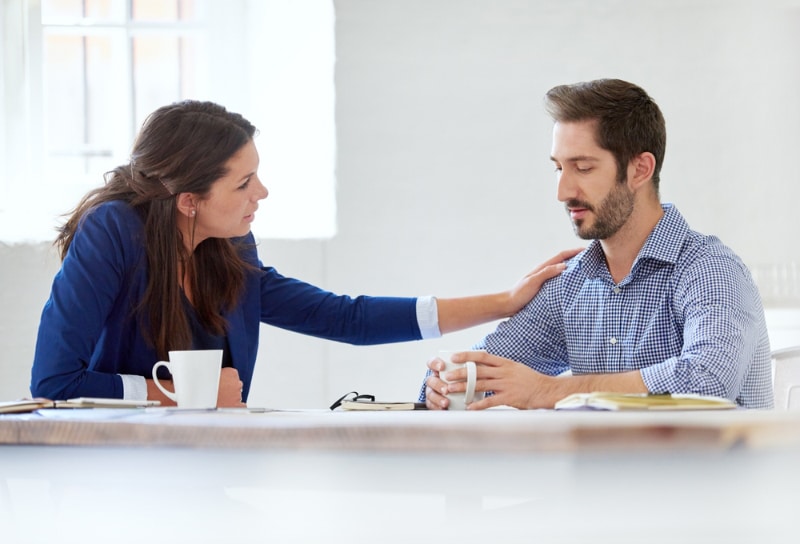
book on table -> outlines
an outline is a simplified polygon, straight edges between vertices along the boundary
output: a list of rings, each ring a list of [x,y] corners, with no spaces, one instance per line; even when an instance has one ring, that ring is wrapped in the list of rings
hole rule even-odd
[[[656,411],[679,410],[714,410],[733,409],[737,407],[735,403],[727,399],[719,397],[691,394],[651,394],[600,392],[578,393],[570,395],[559,401],[554,405],[556,410],[574,409],[619,411],[634,410]]]

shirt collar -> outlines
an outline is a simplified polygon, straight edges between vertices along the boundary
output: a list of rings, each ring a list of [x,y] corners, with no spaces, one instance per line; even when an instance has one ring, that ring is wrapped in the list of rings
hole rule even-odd
[[[689,230],[688,224],[674,205],[669,203],[663,203],[662,207],[664,214],[651,233],[640,251],[634,264],[634,270],[638,261],[651,259],[673,264],[677,262],[680,251]]]
[[[672,203],[661,203],[664,214],[648,237],[633,264],[632,271],[636,271],[639,263],[649,260],[656,260],[671,264],[675,264],[689,228],[684,218]],[[601,243],[597,240],[593,240],[583,253],[577,257],[580,266],[587,278],[595,278],[603,274],[608,276],[607,266]]]

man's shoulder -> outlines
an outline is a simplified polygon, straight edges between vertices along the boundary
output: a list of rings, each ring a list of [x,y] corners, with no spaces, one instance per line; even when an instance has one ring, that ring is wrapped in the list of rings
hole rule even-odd
[[[539,293],[530,303],[547,304],[562,304],[568,299],[572,298],[582,287],[588,279],[584,259],[589,248],[566,261],[566,268],[559,274],[547,280],[542,286]]]
[[[678,242],[675,258],[676,268],[709,261],[720,263],[728,262],[732,265],[741,261],[737,254],[718,237],[711,234],[705,234],[692,229],[674,205],[667,203],[664,207],[668,221],[665,226],[665,230],[674,242]]]
[[[701,261],[707,259],[722,262],[741,263],[741,259],[734,250],[724,243],[721,239],[714,235],[705,234],[695,231],[689,230],[685,238],[679,254],[679,263],[688,264],[695,261]]]
[[[752,276],[747,266],[734,250],[725,244],[717,236],[704,234],[690,230],[679,253],[672,276],[675,287],[680,290],[713,292],[720,289],[739,291],[753,287],[753,281]]]

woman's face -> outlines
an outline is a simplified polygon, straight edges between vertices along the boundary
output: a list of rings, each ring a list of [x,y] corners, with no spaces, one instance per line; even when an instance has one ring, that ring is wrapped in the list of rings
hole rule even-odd
[[[243,236],[248,233],[258,207],[258,201],[268,196],[268,191],[258,178],[259,155],[252,139],[233,155],[226,164],[227,174],[213,183],[206,197],[196,201],[195,215],[190,218],[195,221],[193,236],[195,246],[207,238],[229,238]]]

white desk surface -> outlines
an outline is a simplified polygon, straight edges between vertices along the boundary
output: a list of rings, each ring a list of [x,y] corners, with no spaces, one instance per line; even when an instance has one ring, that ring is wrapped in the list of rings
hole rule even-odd
[[[746,446],[755,448],[800,446],[800,412],[747,411],[743,410],[660,412],[532,411],[501,409],[475,412],[388,411],[384,412],[304,411],[276,411],[219,410],[201,411],[154,408],[149,409],[51,409],[29,414],[0,416],[0,444],[84,446],[209,447],[252,449],[298,448],[307,449],[381,450],[502,452],[601,451],[623,448],[646,449],[662,448],[717,449]]]
[[[628,413],[491,410],[484,412],[390,412],[370,413],[317,411],[235,412],[178,412],[162,409],[143,411],[63,411],[0,417],[0,544],[46,544],[258,542],[343,544],[362,543],[526,543],[610,542],[797,543],[800,533],[800,414],[756,411]]]

